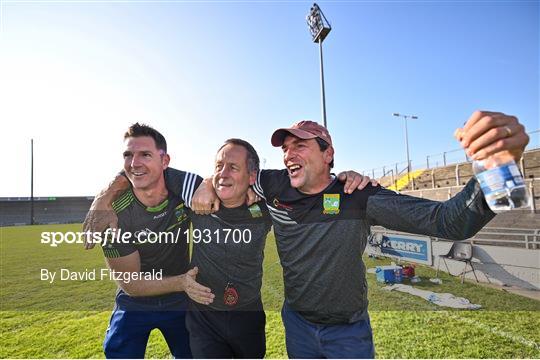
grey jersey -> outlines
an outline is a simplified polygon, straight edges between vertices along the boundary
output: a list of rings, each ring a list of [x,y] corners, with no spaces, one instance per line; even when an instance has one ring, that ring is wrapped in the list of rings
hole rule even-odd
[[[147,207],[138,200],[130,188],[113,203],[113,208],[118,216],[119,228],[122,232],[131,234],[130,241],[116,241],[103,243],[103,249],[105,257],[112,258],[126,256],[136,251],[140,252],[141,272],[157,271],[162,270],[164,276],[170,276],[183,274],[188,270],[189,262],[188,244],[190,223],[186,211],[186,203],[190,202],[198,179],[196,175],[182,171],[177,171],[177,180],[182,190],[176,195],[170,192],[168,198],[159,205],[154,207]],[[166,234],[167,238],[163,237],[156,242],[155,234]]]
[[[181,199],[171,196],[159,205],[155,207],[147,207],[139,201],[129,188],[119,199],[113,203],[113,209],[117,212],[119,229],[122,234],[128,234],[129,238],[111,240],[103,244],[104,255],[108,258],[113,258],[126,256],[136,251],[139,253],[141,272],[149,272],[153,270],[162,271],[164,276],[170,276],[184,274],[188,269],[189,261],[187,237],[185,233],[189,228],[190,224],[186,214],[184,203]],[[157,234],[167,234],[170,238],[163,238],[157,241]]]
[[[222,206],[219,211],[211,215],[197,215],[190,211],[193,227],[193,249],[191,266],[198,266],[199,270],[197,277],[198,282],[210,288],[216,297],[210,307],[216,310],[240,310],[244,306],[260,298],[262,282],[262,267],[265,241],[271,226],[271,221],[264,201],[248,207],[244,205],[237,208],[226,208]],[[227,304],[224,298],[224,292],[228,285],[234,288],[238,295],[238,301],[234,304]]]
[[[364,189],[349,195],[343,192],[343,184],[335,180],[320,194],[306,195],[291,187],[287,170],[261,170],[254,188],[257,193],[265,199],[272,218],[279,256],[284,271],[285,297],[290,307],[312,322],[326,324],[342,324],[359,320],[367,309],[367,285],[362,257],[371,225],[381,225],[391,229],[452,239],[462,239],[473,235],[495,216],[487,206],[477,182],[473,180],[455,197],[445,202],[438,202],[401,195],[383,188],[369,185]]]
[[[219,211],[211,215],[198,215],[189,209],[188,213],[193,225],[192,236],[193,248],[191,267],[197,266],[199,270],[196,280],[203,285],[209,287],[216,296],[210,307],[219,310],[234,310],[239,309],[259,298],[262,282],[262,267],[265,241],[271,226],[271,222],[267,207],[262,201],[249,207],[244,205],[237,208],[228,209],[222,206]],[[190,208],[192,194],[202,181],[201,177],[197,176],[192,186],[186,186],[181,171],[170,168],[165,172],[165,178],[168,189],[175,194],[182,195],[188,190],[186,204]],[[234,306],[226,305],[224,299],[224,290],[229,283],[235,288],[238,294],[238,301]]]

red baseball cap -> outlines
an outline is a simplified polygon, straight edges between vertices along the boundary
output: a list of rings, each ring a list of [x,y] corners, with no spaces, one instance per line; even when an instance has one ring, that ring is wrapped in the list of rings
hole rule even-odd
[[[292,135],[304,140],[310,139],[319,138],[326,142],[332,146],[332,142],[331,137],[327,129],[321,125],[314,121],[304,120],[294,124],[289,128],[281,128],[276,130],[273,134],[271,138],[271,142],[274,147],[278,147],[283,145],[284,140],[287,135]]]

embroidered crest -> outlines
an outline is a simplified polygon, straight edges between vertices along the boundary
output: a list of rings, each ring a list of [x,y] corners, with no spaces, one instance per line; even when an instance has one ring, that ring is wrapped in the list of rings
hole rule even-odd
[[[339,214],[340,210],[339,208],[340,204],[340,194],[324,194],[323,201],[323,214]]]
[[[255,218],[262,217],[262,212],[260,208],[257,204],[253,204],[247,209],[250,211],[252,218]]]
[[[185,213],[184,204],[182,203],[175,208],[175,217],[177,218],[177,222],[180,222],[178,223],[185,221],[187,218],[187,214]]]

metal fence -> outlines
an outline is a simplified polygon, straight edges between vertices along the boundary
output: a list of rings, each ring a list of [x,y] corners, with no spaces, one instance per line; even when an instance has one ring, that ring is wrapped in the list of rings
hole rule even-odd
[[[479,244],[503,246],[524,247],[527,249],[540,249],[540,229],[501,228],[487,227],[479,232],[473,237],[468,240],[472,244]]]
[[[469,162],[470,160],[462,148],[427,155],[424,160],[411,160],[410,167],[412,171],[416,170],[436,168],[458,163]],[[407,161],[402,161],[376,168],[363,170],[362,174],[367,175],[373,178],[380,178],[386,176],[393,176],[398,178],[402,175],[407,173]],[[540,148],[540,129],[526,133],[530,136],[530,140],[526,150],[532,150]]]
[[[527,249],[532,250],[540,249],[540,229],[511,228],[495,227],[485,227],[472,237],[466,240],[465,241],[475,245],[484,245],[501,246]],[[371,229],[372,234],[379,233],[383,235],[406,235],[410,236],[415,234],[413,234],[391,230],[378,226],[373,226]],[[453,241],[447,239],[435,237],[430,237],[434,241]]]

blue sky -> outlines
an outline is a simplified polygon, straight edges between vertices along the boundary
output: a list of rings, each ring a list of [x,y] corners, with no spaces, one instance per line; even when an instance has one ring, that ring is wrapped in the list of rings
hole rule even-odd
[[[255,144],[266,168],[282,168],[281,151],[270,146],[269,137],[275,129],[305,118],[321,121],[318,48],[311,40],[304,20],[312,2],[210,2],[0,1],[0,116],[4,130],[0,147],[5,158],[0,196],[29,196],[29,138],[35,138],[35,194],[39,196],[91,195],[98,191],[122,165],[122,134],[135,121],[146,122],[165,134],[174,167],[207,175],[211,173],[215,151],[227,137],[241,137]],[[517,115],[529,131],[539,129],[539,1],[458,2],[420,1],[327,1],[318,3],[334,27],[324,44],[328,125],[336,147],[336,170],[353,169],[364,171],[406,160],[403,121],[390,115],[394,112],[418,115],[420,119],[409,121],[410,152],[414,167],[424,165],[426,156],[458,148],[452,134],[476,109],[488,109]],[[540,146],[539,133],[532,135],[531,145]],[[463,158],[462,151],[449,154],[449,160]],[[440,155],[429,162],[442,162]]]

